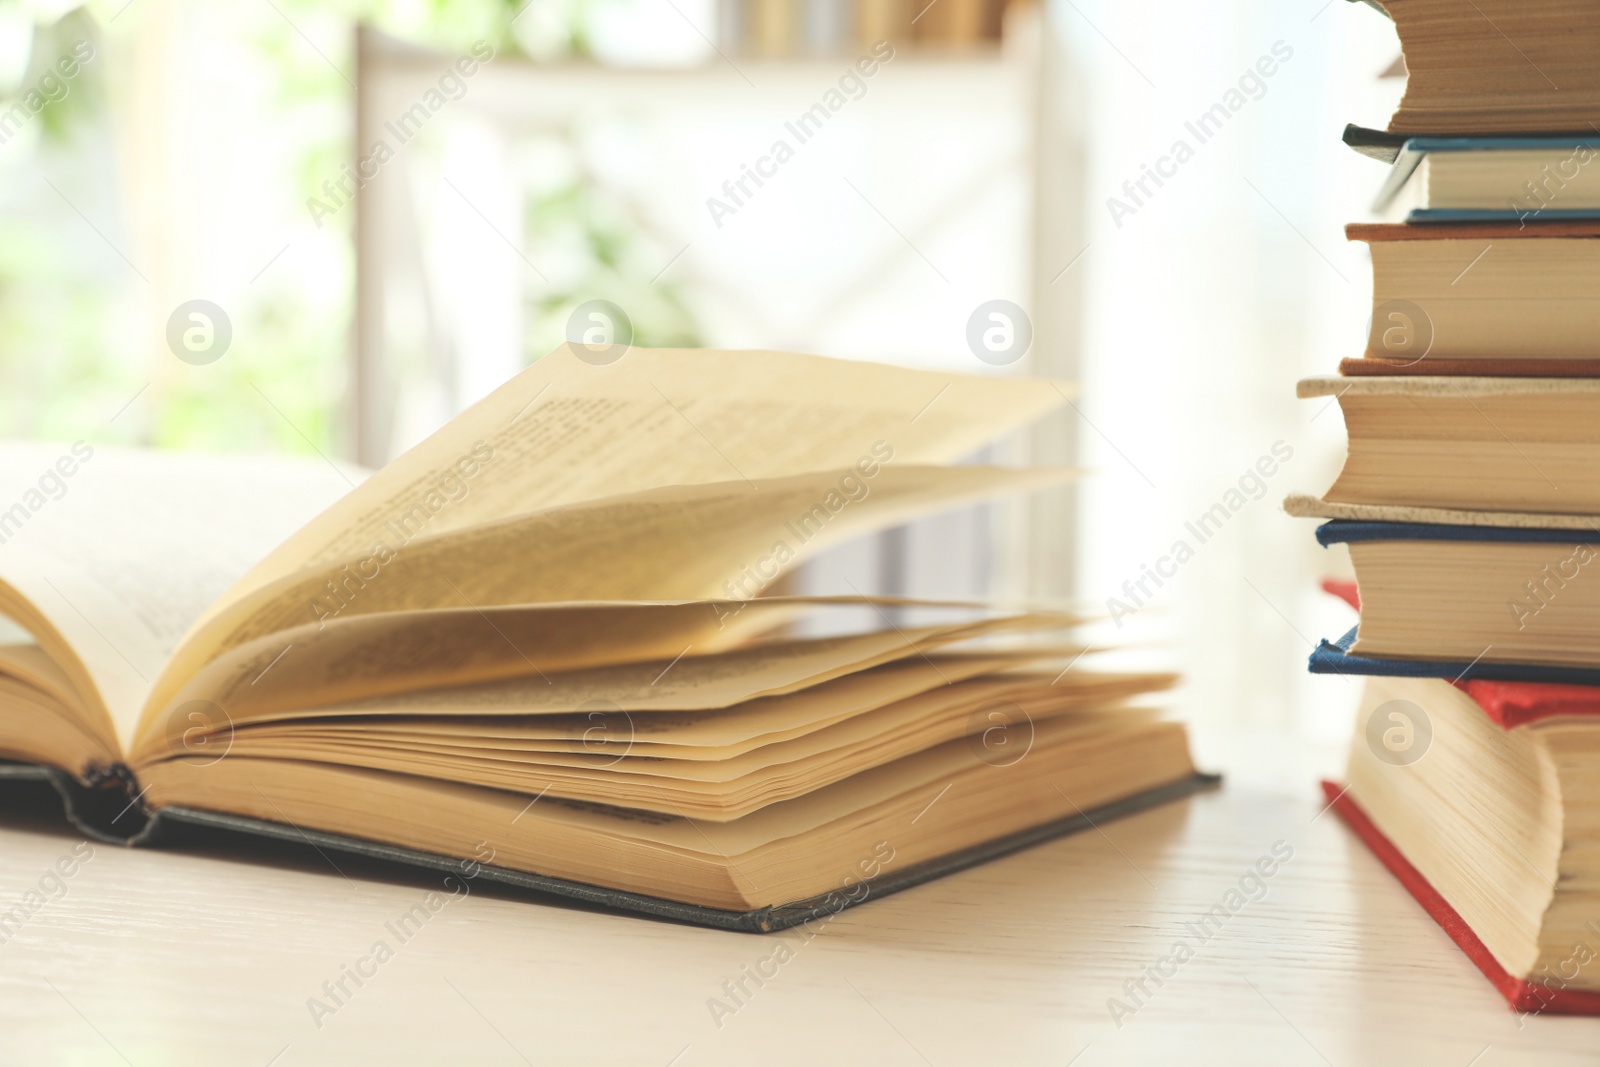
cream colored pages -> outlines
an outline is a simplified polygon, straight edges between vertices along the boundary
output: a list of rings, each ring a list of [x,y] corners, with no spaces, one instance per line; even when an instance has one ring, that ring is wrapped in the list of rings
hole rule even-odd
[[[1064,395],[1048,381],[958,376],[784,353],[634,348],[610,365],[592,366],[565,344],[459,415],[309,524],[255,567],[228,594],[229,601],[309,565],[364,556],[393,529],[429,536],[547,508],[661,487],[738,480],[754,483],[806,472],[844,470],[866,460],[914,465],[951,462],[1060,405]]]
[[[765,642],[718,653],[518,677],[481,685],[441,687],[323,705],[289,704],[280,699],[258,698],[246,688],[236,691],[225,707],[234,725],[265,719],[346,716],[501,714],[519,716],[575,712],[598,700],[620,710],[701,710],[724,707],[759,697],[796,691],[880,664],[917,657],[936,649],[991,636],[1063,629],[1078,620],[1057,613],[1035,613],[915,628],[892,629],[830,637]],[[924,659],[938,673],[937,663]]]
[[[622,736],[596,740],[594,719],[582,714],[521,719],[376,719],[346,727],[338,720],[291,720],[253,725],[239,734],[278,738],[312,738],[413,746],[481,753],[527,754],[540,760],[551,754],[580,755],[605,753],[605,746],[627,743],[627,755],[651,760],[717,763],[753,750],[776,746],[863,717],[905,713],[907,727],[914,729],[925,709],[918,702],[937,693],[950,692],[965,680],[957,673],[951,683],[892,703],[873,707],[852,707],[808,721],[790,721],[777,703],[810,696],[811,690],[707,712],[631,714]],[[1171,676],[1101,676],[1071,672],[1074,682],[1036,690],[1034,702],[1023,709],[1032,715],[1041,707],[1086,708],[1115,702],[1171,686]],[[1018,688],[1002,679],[988,679],[998,695]],[[951,674],[951,664],[942,662],[939,670]],[[832,683],[813,688],[826,690]]]
[[[8,718],[20,726],[0,731],[0,758],[45,764],[76,771],[92,766],[106,766],[120,761],[121,752],[111,745],[111,739],[86,725],[89,721],[81,712],[70,710],[47,692],[5,675],[0,675],[0,704]]]
[[[531,605],[357,615],[276,633],[223,654],[192,675],[158,714],[147,714],[131,755],[156,743],[175,725],[180,739],[188,724],[187,704],[199,700],[213,705],[206,717],[221,718],[220,711],[246,717],[391,694],[529,676],[540,678],[597,666],[656,660],[663,664],[681,656],[713,653],[808,613],[820,620],[830,608],[860,611],[865,604],[883,610],[897,604],[939,607],[937,603],[851,597],[766,597],[750,601],[624,602]],[[970,617],[973,605],[943,605]]]
[[[263,560],[202,616],[166,667],[147,704],[146,717],[158,716],[185,682],[228,645],[264,634],[240,600],[316,565],[368,561],[367,574],[419,546],[412,543],[549,509],[634,493],[737,479],[759,494],[763,482],[815,471],[861,480],[890,463],[903,467],[954,460],[1061,403],[1064,394],[1049,382],[925,373],[872,364],[775,353],[636,349],[610,365],[594,366],[564,345],[457,417],[307,525]],[[471,567],[493,589],[514,569],[502,552],[493,568]],[[588,571],[604,570],[598,552],[589,559]],[[649,555],[650,547],[636,546],[632,555]]]
[[[573,601],[659,601],[751,597],[785,570],[829,544],[930,511],[991,496],[1058,483],[1073,473],[1056,469],[975,467],[890,467],[873,464],[874,476],[828,471],[767,480],[758,488],[742,481],[675,486],[567,506],[419,540],[392,554],[378,552],[331,569],[311,568],[247,596],[216,617],[173,667],[174,675],[198,669],[196,660],[296,626],[373,613]]]
[[[760,698],[723,709],[655,712],[630,717],[632,738],[638,754],[675,758],[714,759],[812,731],[859,714],[1015,664],[1016,657],[1004,655],[980,656],[936,652],[861,671],[787,695]],[[364,736],[414,739],[431,742],[470,743],[531,751],[587,751],[582,735],[591,723],[584,714],[572,715],[370,719],[351,730]],[[343,729],[340,720],[312,722],[292,719],[250,727],[268,736],[290,736],[308,729],[331,735]]]
[[[292,718],[353,713],[419,715],[438,713],[520,715],[574,710],[591,698],[669,701],[668,707],[695,707],[724,697],[721,690],[686,694],[677,678],[702,672],[703,653],[717,650],[732,621],[787,620],[805,606],[861,605],[859,598],[774,597],[751,601],[695,601],[650,605],[611,603],[383,614],[338,620],[320,632],[309,626],[256,641],[205,664],[156,715],[147,715],[128,754],[135,764],[182,754],[174,745],[174,722],[181,738],[189,725],[189,711],[206,704],[205,717],[221,726],[264,718]],[[930,626],[934,636],[917,648],[1001,633],[1065,627],[1075,620],[1057,613]],[[919,630],[888,630],[857,637],[887,651],[885,659],[914,655]],[[791,653],[820,663],[802,642],[780,641],[757,647],[749,665]],[[461,679],[509,680],[503,686],[461,685]],[[309,703],[309,693],[321,694],[322,708]]]
[[[741,873],[761,870],[754,851],[832,824],[839,833],[859,832],[861,823],[891,824],[881,805],[894,805],[901,817],[893,825],[906,826],[940,794],[959,813],[982,798],[963,787],[973,776],[988,781],[983,792],[1014,813],[1018,806],[1036,823],[1086,808],[1192,774],[1181,725],[1128,715],[1127,730],[1098,735],[1080,744],[1070,723],[1040,722],[1028,758],[1002,768],[977,760],[963,739],[852,777],[792,802],[771,806],[731,823],[714,823],[560,802],[529,805],[527,795],[326,765],[233,757],[207,767],[173,760],[142,774],[154,806],[188,805],[372,838],[456,856],[467,856],[487,832],[504,865],[593,881],[597,872],[577,870],[560,862],[571,857],[604,854],[609,841],[643,840],[667,851],[666,867],[687,866],[700,856]],[[919,857],[950,851],[939,835],[944,823],[925,820],[914,829],[930,842]],[[552,831],[558,824],[574,827],[571,837],[557,837]]]
[[[76,712],[85,723],[92,722],[100,712],[90,712],[68,673],[36,643],[0,644],[0,674],[20,681],[43,692],[59,704]]]
[[[152,684],[183,634],[200,614],[262,555],[348,490],[363,472],[348,467],[343,475],[322,462],[167,454],[79,444],[71,445],[9,443],[0,447],[0,610],[22,625],[69,676],[84,705],[103,717],[101,728],[125,747]]]
[[[433,755],[467,765],[480,760],[487,769],[505,773],[529,773],[532,785],[543,768],[566,768],[598,783],[608,777],[633,775],[718,783],[771,774],[788,776],[801,769],[796,762],[822,756],[843,760],[860,760],[859,767],[881,763],[953,738],[970,736],[973,717],[1016,709],[1033,719],[1061,715],[1111,711],[1109,703],[1095,706],[1049,689],[1049,674],[1024,687],[1004,679],[982,678],[953,684],[768,745],[739,752],[721,749],[715,757],[680,759],[640,748],[625,728],[570,752],[520,748],[404,731],[311,728],[238,731],[231,751],[246,755],[261,754],[254,744],[264,740],[288,758],[337,758],[343,748],[405,754],[424,764]],[[1017,714],[1016,727],[1021,734],[1026,728]]]
[[[923,727],[846,751],[811,753],[773,764],[757,756],[736,757],[716,764],[658,761],[628,770],[613,756],[596,754],[588,767],[527,762],[516,758],[488,758],[403,745],[376,744],[364,739],[329,743],[314,738],[287,742],[236,738],[230,756],[327,762],[518,791],[585,802],[616,805],[662,816],[684,816],[721,823],[742,819],[774,803],[798,799],[838,781],[954,740],[964,740],[963,722],[974,709],[964,709],[953,717],[930,717]],[[1123,719],[1150,715],[1135,709],[1084,711],[1034,709],[1030,728],[1069,727],[1080,743],[1115,732]],[[722,772],[745,771],[724,780]]]

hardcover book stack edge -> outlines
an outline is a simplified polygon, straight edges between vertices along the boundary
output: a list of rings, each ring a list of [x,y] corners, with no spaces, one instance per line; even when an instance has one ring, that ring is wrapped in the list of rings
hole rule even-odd
[[[1600,335],[1578,290],[1600,282],[1599,81],[1575,70],[1595,26],[1554,1],[1460,9],[1432,0],[1390,0],[1379,7],[1396,22],[1409,75],[1405,98],[1386,131],[1347,127],[1346,144],[1391,166],[1373,209],[1390,221],[1350,224],[1346,237],[1369,246],[1374,264],[1373,313],[1364,354],[1341,360],[1338,376],[1305,380],[1297,393],[1340,406],[1350,442],[1342,471],[1323,495],[1293,494],[1283,504],[1290,516],[1320,519],[1318,543],[1349,555],[1355,578],[1323,583],[1360,615],[1350,632],[1321,641],[1308,662],[1312,673],[1361,679],[1363,691],[1344,783],[1320,783],[1329,805],[1518,1012],[1600,1015],[1600,862],[1600,791],[1590,786],[1600,762],[1600,566],[1600,456]],[[1575,72],[1560,102],[1529,82],[1529,60],[1491,39],[1499,25],[1538,54],[1538,66]]]

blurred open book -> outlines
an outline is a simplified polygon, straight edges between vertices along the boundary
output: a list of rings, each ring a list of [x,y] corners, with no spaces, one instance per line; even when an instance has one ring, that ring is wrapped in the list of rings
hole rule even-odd
[[[1060,482],[1064,471],[948,465],[1052,409],[1063,396],[1051,382],[954,376],[777,353],[635,349],[605,366],[564,345],[375,474],[320,462],[185,456],[31,444],[0,447],[0,610],[16,627],[0,651],[0,751],[12,774],[51,777],[88,833],[151,844],[190,822],[304,839],[721,925],[769,929],[1066,829],[1197,785],[1183,729],[1137,704],[1171,677],[1089,671],[1069,614],[844,597],[762,596],[772,581],[821,547],[937,509]]]

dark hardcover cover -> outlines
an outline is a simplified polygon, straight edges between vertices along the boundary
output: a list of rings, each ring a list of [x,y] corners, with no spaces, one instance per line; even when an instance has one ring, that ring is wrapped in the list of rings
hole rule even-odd
[[[842,910],[1020,850],[1052,838],[1097,827],[1100,823],[1143,811],[1218,786],[1220,775],[1197,774],[1182,780],[877,877],[851,887],[784,904],[743,911],[706,907],[498,866],[468,862],[472,877],[545,893],[596,906],[721,929],[757,933],[775,932],[835,914]],[[185,826],[221,830],[310,845],[316,848],[462,875],[463,859],[231,814],[173,806],[138,815],[138,830],[124,834],[118,820],[101,821],[116,808],[70,775],[54,767],[26,764],[0,764],[0,777],[47,781],[56,788],[74,825],[99,841],[154,847],[180,839]],[[131,810],[122,817],[131,822]]]
[[[1342,136],[1343,142],[1357,152],[1385,163],[1393,164],[1399,155],[1409,135],[1393,133],[1352,124],[1346,124]]]
[[[1520,1012],[1583,1015],[1600,1014],[1600,992],[1550,987],[1513,976],[1504,969],[1461,916],[1376,826],[1348,793],[1348,789],[1324,780],[1321,787],[1330,804],[1341,818],[1504,997],[1513,1009]]]
[[[1351,654],[1350,650],[1359,628],[1353,628],[1337,641],[1323,640],[1310,655],[1308,665],[1311,673],[1353,676],[1383,676],[1445,679],[1459,682],[1478,679],[1511,682],[1548,683],[1566,686],[1600,686],[1600,669],[1528,664],[1423,660],[1405,660]]]
[[[1510,223],[1519,227],[1540,228],[1562,220],[1600,220],[1600,208],[1543,208],[1536,217],[1530,217],[1530,212],[1512,208],[1495,209],[1473,208],[1417,208],[1407,212],[1405,224],[1425,225],[1447,225],[1467,223]]]
[[[1360,520],[1332,520],[1319,526],[1316,531],[1317,541],[1325,547],[1337,543],[1410,540],[1419,541],[1549,543],[1573,543],[1580,534],[1594,531],[1555,528],[1476,526],[1444,524],[1390,522]]]
[[[54,766],[0,760],[0,780],[47,782],[60,796],[67,819],[85,834],[97,841],[124,845],[144,831],[149,819],[148,814],[138,802],[137,791],[128,787],[131,778],[108,777],[88,786],[72,775]]]
[[[1593,143],[1595,130],[1529,132],[1525,134],[1491,134],[1478,136],[1444,133],[1397,132],[1347,124],[1341,138],[1346,145],[1361,154],[1388,164],[1396,164],[1408,142],[1415,140],[1427,143],[1446,143],[1462,141],[1509,142],[1502,147],[1522,146],[1543,147],[1551,144],[1568,145]]]

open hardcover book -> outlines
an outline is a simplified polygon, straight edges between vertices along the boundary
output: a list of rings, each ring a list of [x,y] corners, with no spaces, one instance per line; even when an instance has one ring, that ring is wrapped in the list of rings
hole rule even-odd
[[[1050,382],[957,376],[775,353],[635,349],[604,366],[563,345],[375,474],[324,462],[166,455],[88,446],[6,445],[0,453],[0,661],[0,774],[50,777],[83,831],[104,839],[158,844],[188,823],[223,826],[478,875],[622,907],[733,928],[774,929],[1199,786],[1183,730],[1139,699],[1172,684],[1170,675],[1097,672],[1082,664],[1070,614],[864,598],[763,595],[773,581],[819,548],[942,508],[1059,483],[1065,472],[950,464],[1051,410],[1063,396]]]

